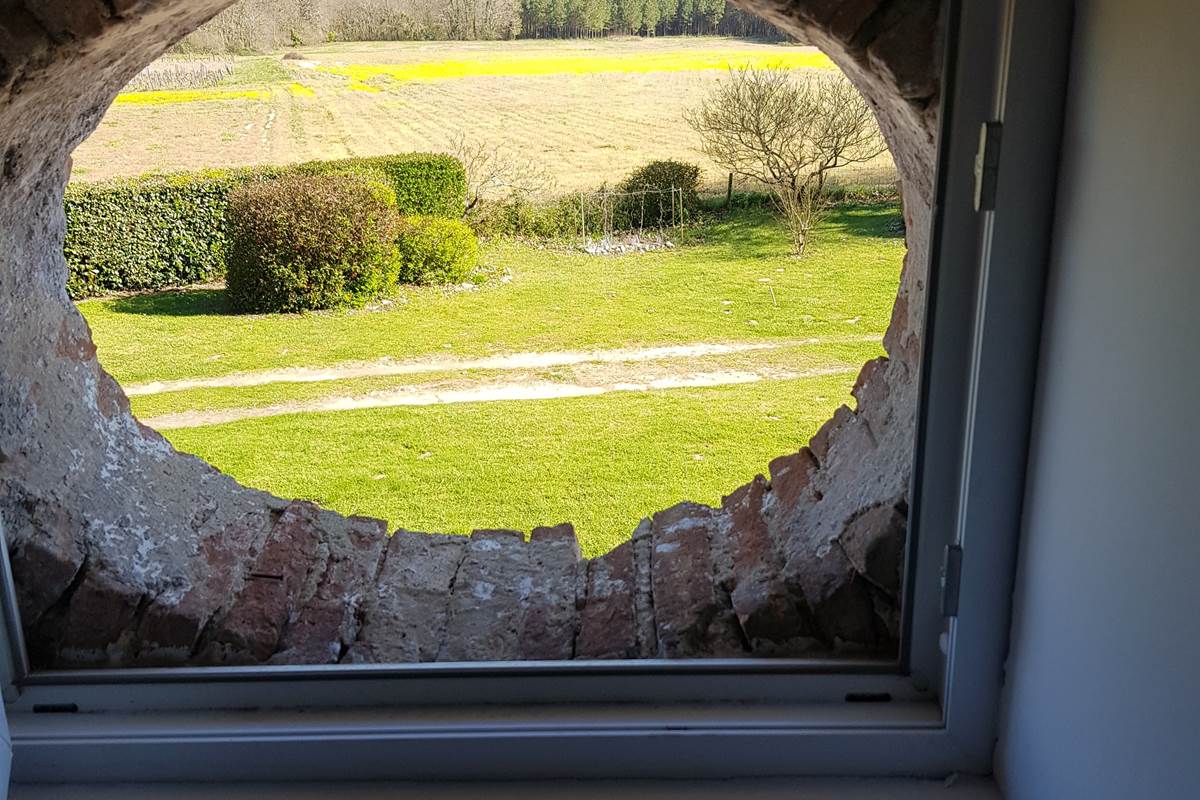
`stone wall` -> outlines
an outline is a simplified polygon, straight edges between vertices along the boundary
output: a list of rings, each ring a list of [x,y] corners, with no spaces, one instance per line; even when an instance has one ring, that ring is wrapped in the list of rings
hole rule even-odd
[[[383,521],[341,515],[246,488],[197,459],[179,452],[132,417],[123,391],[98,364],[88,328],[65,294],[62,194],[72,149],[92,131],[117,91],[146,64],[230,0],[0,0],[0,506],[31,655],[39,667],[774,655],[889,651],[894,648],[916,396],[937,108],[939,0],[741,0],[741,4],[817,43],[842,67],[873,105],[901,173],[909,242],[905,268],[882,358],[865,364],[854,391],[856,409],[841,406],[805,449],[772,461],[769,474],[731,492],[719,509],[683,503],[641,522],[630,541],[597,558],[582,561],[570,525],[535,529],[529,538],[512,531],[476,531],[470,538],[387,531]]]

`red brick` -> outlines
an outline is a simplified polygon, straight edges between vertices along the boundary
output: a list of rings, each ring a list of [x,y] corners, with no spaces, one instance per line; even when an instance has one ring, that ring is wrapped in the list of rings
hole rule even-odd
[[[742,630],[752,645],[763,642],[781,645],[798,637],[809,635],[801,612],[780,574],[781,563],[763,516],[763,504],[766,493],[766,481],[761,476],[724,499],[723,507],[730,517],[728,536],[729,548],[732,558],[733,584],[730,599]]]
[[[898,598],[900,594],[907,521],[895,504],[884,504],[860,511],[848,520],[837,540],[855,570],[894,599]]]
[[[40,501],[30,499],[16,504],[19,512],[6,520],[8,541],[13,550],[10,556],[21,619],[25,628],[32,628],[38,620],[68,589],[84,561],[84,553],[78,542],[83,522],[62,509]]]
[[[381,520],[358,516],[346,518],[327,512],[320,517],[320,534],[324,548],[328,550],[319,582],[311,596],[301,598],[299,608],[291,614],[274,661],[282,663],[335,663],[355,639],[358,628],[358,612],[368,592],[373,591],[382,550],[386,542],[386,523]]]
[[[63,646],[58,659],[59,666],[100,665],[119,660],[123,654],[118,648],[118,642],[134,621],[136,612],[143,595],[103,569],[88,570],[71,597],[63,637]]]
[[[434,661],[445,639],[449,609],[450,592],[463,559],[468,541],[467,537],[397,531],[388,540],[374,591],[368,593],[364,601],[362,626],[345,659],[352,663],[403,663]]]
[[[922,2],[912,4],[901,13],[896,13],[890,24],[867,45],[867,59],[871,71],[882,77],[898,96],[906,100],[919,101],[934,97],[939,93],[941,40],[940,3]]]
[[[810,449],[806,447],[796,453],[776,458],[769,463],[769,471],[771,478],[770,487],[775,500],[790,510],[798,506],[801,502],[812,499],[810,488],[812,472],[817,469],[817,462]]]
[[[721,601],[715,581],[710,541],[717,529],[717,511],[692,503],[683,503],[653,515],[651,562],[658,654],[662,657],[675,658],[730,653],[740,648],[735,622],[730,611]]]
[[[808,610],[818,631],[828,643],[835,646],[849,644],[859,647],[872,648],[878,644],[873,605],[868,584],[861,579],[839,547],[829,545],[816,555],[805,558],[802,563],[788,566],[794,569],[794,578],[802,590]]]
[[[587,594],[581,613],[580,628],[573,657],[580,659],[638,658],[638,641],[634,599],[634,542],[626,541],[608,553],[591,560],[587,568]]]
[[[201,660],[213,662],[252,663],[265,661],[275,653],[289,615],[294,609],[317,554],[320,537],[316,522],[318,509],[310,503],[294,502],[284,510],[274,525],[262,551],[253,563],[243,586],[229,610],[216,625]]]
[[[809,444],[809,449],[819,464],[823,466],[827,461],[830,447],[836,433],[850,423],[855,414],[845,405],[841,405],[835,411],[832,417],[827,421],[822,426],[812,438]]]
[[[469,541],[450,596],[446,635],[437,661],[515,660],[519,658],[519,641],[522,611],[522,578],[529,579],[529,547],[520,532],[497,530],[474,531]]]
[[[165,596],[156,597],[146,610],[140,623],[138,664],[143,665],[160,665],[184,662],[189,658],[205,625],[218,610],[229,606],[244,580],[244,564],[248,562],[246,549],[253,541],[265,539],[269,533],[270,515],[264,508],[261,513],[248,515],[227,529],[210,535],[200,542],[197,557],[204,565],[198,576],[198,581],[185,589],[178,597]]]
[[[524,660],[561,660],[571,658],[575,644],[577,570],[587,566],[580,559],[580,551],[573,527],[568,522],[552,528],[538,528],[533,531],[527,549],[527,575],[520,579],[520,618],[516,657]]]

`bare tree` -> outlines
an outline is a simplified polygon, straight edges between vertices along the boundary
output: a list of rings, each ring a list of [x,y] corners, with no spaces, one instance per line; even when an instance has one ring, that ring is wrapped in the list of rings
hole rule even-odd
[[[465,133],[460,133],[450,146],[449,152],[461,161],[465,169],[467,180],[467,214],[477,210],[481,203],[487,200],[517,196],[528,196],[549,190],[553,182],[548,172],[532,158],[523,156],[517,151],[506,148],[497,148],[469,138]]]
[[[698,107],[685,113],[686,122],[701,136],[703,152],[717,164],[739,176],[768,186],[789,228],[796,254],[802,254],[810,232],[825,207],[826,185],[830,172],[846,165],[869,161],[887,150],[869,105],[842,74],[797,75],[782,67],[755,68],[748,66],[730,70]]]

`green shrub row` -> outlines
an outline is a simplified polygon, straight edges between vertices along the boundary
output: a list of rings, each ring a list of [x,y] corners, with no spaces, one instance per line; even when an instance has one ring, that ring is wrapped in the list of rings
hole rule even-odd
[[[284,168],[286,172],[300,174],[350,173],[363,175],[379,181],[391,187],[395,193],[398,211],[403,214],[416,214],[455,218],[462,216],[466,201],[466,177],[463,165],[455,157],[438,154],[402,154],[395,155],[327,161],[315,161]]]
[[[675,225],[695,218],[700,209],[699,191],[700,169],[697,165],[673,160],[658,160],[649,162],[631,173],[610,190],[603,187],[596,193],[563,196],[552,200],[536,202],[520,194],[484,204],[471,217],[472,224],[481,236],[518,236],[527,238],[550,239],[578,236],[582,230],[594,236],[608,227],[619,232]]]
[[[226,210],[230,191],[244,180],[243,176],[226,170],[117,180],[94,183],[68,185],[65,196],[66,225],[64,253],[68,269],[67,290],[73,299],[114,291],[151,289],[206,281],[223,275],[226,240]]]
[[[557,239],[579,234],[581,227],[581,205],[578,196],[567,196],[551,201],[536,202],[519,194],[505,199],[484,204],[469,218],[478,235],[486,237],[513,236],[534,239]],[[592,206],[589,228],[596,229],[602,225],[599,208]]]
[[[673,160],[654,160],[635,170],[617,185],[616,190],[621,196],[614,213],[614,225],[630,229],[678,224],[683,222],[697,211],[700,174],[699,165]]]
[[[68,268],[67,291],[75,299],[116,291],[155,289],[214,280],[225,275],[228,244],[228,212],[230,192],[248,182],[273,180],[287,175],[358,175],[390,186],[400,213],[458,218],[465,206],[466,182],[462,164],[450,156],[431,154],[406,154],[400,155],[313,162],[293,166],[228,169],[69,184],[64,198],[67,224],[64,251]]]

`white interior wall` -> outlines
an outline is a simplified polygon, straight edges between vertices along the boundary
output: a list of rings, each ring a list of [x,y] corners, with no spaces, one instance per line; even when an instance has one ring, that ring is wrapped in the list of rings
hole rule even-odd
[[[1108,799],[1200,797],[1200,154],[1200,4],[1178,0],[1080,0],[1049,295],[1046,310],[1040,384],[997,769],[1009,798]]]

